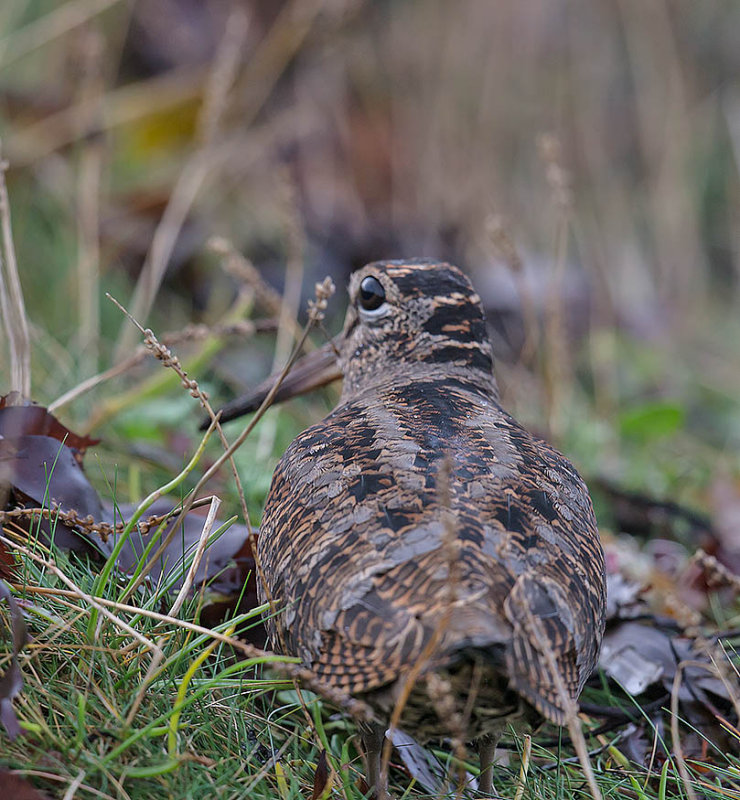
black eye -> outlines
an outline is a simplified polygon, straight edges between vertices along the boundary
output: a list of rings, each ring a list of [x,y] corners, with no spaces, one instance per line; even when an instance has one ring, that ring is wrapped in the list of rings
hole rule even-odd
[[[359,297],[361,307],[367,311],[372,311],[377,309],[385,302],[386,298],[385,291],[378,279],[372,276],[366,276],[361,283]]]

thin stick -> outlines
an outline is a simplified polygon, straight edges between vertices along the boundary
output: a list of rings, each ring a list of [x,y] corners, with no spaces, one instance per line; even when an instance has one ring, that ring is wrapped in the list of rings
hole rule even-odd
[[[570,186],[570,177],[562,162],[561,144],[553,134],[545,134],[539,137],[538,148],[546,170],[545,177],[550,188],[556,213],[555,246],[555,259],[549,284],[545,310],[544,342],[547,346],[543,368],[545,382],[547,406],[547,419],[549,430],[556,436],[561,432],[563,407],[567,404],[568,379],[571,369],[564,326],[562,293],[565,273],[572,207],[572,198]]]
[[[236,249],[232,242],[224,237],[214,236],[207,241],[206,247],[223,259],[222,267],[225,272],[241,283],[253,290],[258,303],[264,306],[269,313],[279,319],[283,305],[281,295],[264,280],[251,261]],[[286,320],[291,327],[293,340],[300,338],[302,330],[294,316]],[[278,324],[282,324],[283,320],[279,320]]]
[[[86,771],[84,769],[80,769],[76,777],[72,782],[63,796],[62,800],[73,800],[73,799],[81,785],[86,775]]]
[[[41,770],[27,769],[14,770],[16,774],[31,777],[38,777],[48,781],[66,782],[70,779],[66,776]],[[90,785],[85,784],[81,787],[91,794],[96,797],[102,798],[102,800],[118,800],[123,796],[129,798],[126,793],[114,795],[108,794],[98,790]],[[116,781],[112,782],[118,786]]]
[[[326,278],[323,283],[316,285],[316,300],[312,305],[309,301],[309,318],[302,335],[285,367],[277,378],[276,382],[244,429],[235,440],[207,470],[201,477],[191,493],[191,498],[195,497],[226,461],[231,458],[238,448],[243,444],[272,402],[280,386],[300,353],[304,343],[313,327],[322,321],[328,299],[334,291],[334,286],[330,279]],[[138,586],[154,565],[152,560],[142,571],[132,590]],[[257,570],[266,589],[264,578],[260,567],[256,548],[253,548]],[[181,512],[181,519],[189,511],[192,498],[185,503]],[[247,516],[246,523],[250,531],[250,538],[254,541]],[[179,518],[174,527],[180,524]],[[217,423],[215,414],[213,420]],[[219,430],[221,425],[216,425]]]
[[[142,347],[126,360],[122,361],[110,368],[86,379],[51,403],[47,408],[50,413],[62,407],[83,394],[91,390],[97,386],[131,369],[146,358],[148,351]]]
[[[449,456],[444,456],[437,475],[439,501],[444,511],[442,546],[448,567],[447,586],[448,593],[445,599],[444,610],[427,643],[406,674],[389,722],[390,730],[398,728],[403,711],[411,695],[415,684],[422,672],[428,665],[435,651],[448,629],[453,608],[457,600],[460,576],[459,559],[458,523],[451,508],[450,475],[452,466]],[[387,784],[389,764],[392,746],[391,740],[386,738],[383,744],[380,769],[380,782],[383,787]],[[464,731],[453,730],[456,751],[463,749],[462,738]],[[451,717],[445,720],[452,727],[460,727],[460,721]],[[437,680],[436,685],[441,688],[441,681]],[[433,678],[429,688],[436,683]],[[455,752],[464,757],[464,753]]]

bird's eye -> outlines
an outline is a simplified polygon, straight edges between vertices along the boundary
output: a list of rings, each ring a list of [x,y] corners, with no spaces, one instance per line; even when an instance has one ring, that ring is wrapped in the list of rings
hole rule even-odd
[[[385,291],[378,279],[373,276],[366,276],[362,281],[360,286],[359,299],[361,307],[366,311],[375,311],[385,302],[386,298]]]

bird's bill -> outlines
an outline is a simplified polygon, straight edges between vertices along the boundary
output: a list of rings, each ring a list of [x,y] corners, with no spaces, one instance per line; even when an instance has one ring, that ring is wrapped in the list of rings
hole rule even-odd
[[[342,377],[342,373],[337,360],[335,339],[322,347],[297,360],[280,385],[272,400],[273,405],[309,392],[326,385]],[[280,374],[274,374],[258,385],[255,389],[225,405],[221,410],[220,423],[226,422],[257,410],[276,384]],[[208,419],[206,426],[211,423]]]

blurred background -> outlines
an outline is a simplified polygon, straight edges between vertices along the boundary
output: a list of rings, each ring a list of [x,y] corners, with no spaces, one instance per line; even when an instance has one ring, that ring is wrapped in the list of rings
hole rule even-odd
[[[224,267],[224,251],[243,255],[283,299],[271,305],[264,288],[256,293],[254,317],[280,317],[278,337],[232,338],[205,353],[202,344],[185,343],[178,353],[200,358],[195,374],[217,405],[252,384],[285,359],[315,282],[329,273],[339,286],[326,327],[333,333],[341,325],[350,270],[374,259],[425,256],[453,261],[469,273],[484,299],[498,360],[497,372],[506,408],[568,452],[595,487],[602,525],[620,513],[616,498],[646,496],[708,511],[723,532],[726,559],[740,565],[740,6],[735,0],[251,0],[4,0],[0,8],[0,128],[16,248],[33,347],[33,399],[46,404],[130,354],[141,337],[104,296],[108,291],[159,335],[195,322],[211,326],[232,318],[240,281]],[[172,386],[151,389],[157,366],[144,363],[57,408],[64,421],[104,438],[99,463],[120,471],[120,486],[133,496],[191,452],[201,413],[195,401]],[[331,393],[274,410],[242,457],[246,487],[259,507],[279,452],[299,429],[332,407]]]

